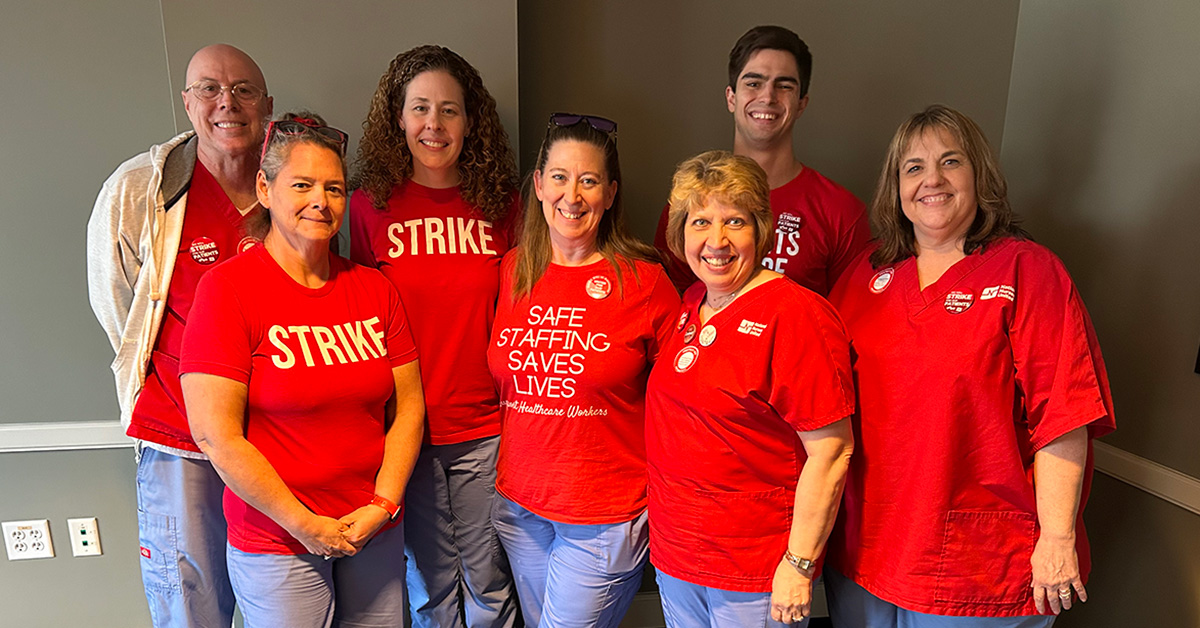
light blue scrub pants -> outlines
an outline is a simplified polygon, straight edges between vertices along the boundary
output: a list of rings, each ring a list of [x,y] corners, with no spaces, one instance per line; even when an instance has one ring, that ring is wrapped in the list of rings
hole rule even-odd
[[[525,623],[528,628],[617,628],[640,586],[648,552],[647,512],[628,522],[599,525],[564,524],[546,519],[501,496],[496,496],[493,519],[511,563]]]
[[[312,554],[286,555],[247,553],[228,545],[227,553],[231,581],[236,592],[246,628],[394,628],[402,625],[405,601],[404,565],[401,559],[404,542],[403,526],[399,525],[378,533],[354,556],[327,559]]]
[[[1054,622],[1055,616],[988,617],[966,617],[933,615],[906,610],[877,597],[853,581],[826,566],[824,570],[827,599],[832,625],[836,628],[1050,628]]]
[[[797,623],[785,624],[773,620],[770,615],[770,603],[771,593],[736,592],[698,585],[675,578],[658,570],[656,575],[667,628],[780,628],[786,626],[805,628],[809,622],[809,616]]]
[[[226,527],[222,504],[224,484],[208,460],[187,458],[144,447],[140,451],[136,478],[141,572],[152,623],[155,628],[191,628],[226,627],[231,625],[235,606],[234,593],[230,585],[225,557]]]
[[[405,523],[408,590],[413,628],[450,628],[464,625],[468,628],[512,628],[517,616],[511,573],[491,519],[499,436],[446,445],[423,445],[405,494]]]

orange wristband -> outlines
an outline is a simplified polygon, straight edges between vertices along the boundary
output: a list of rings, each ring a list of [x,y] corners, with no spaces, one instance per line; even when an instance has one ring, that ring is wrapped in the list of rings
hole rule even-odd
[[[401,510],[400,506],[388,499],[375,494],[369,504],[372,505],[379,506],[385,510],[391,520],[395,520]]]

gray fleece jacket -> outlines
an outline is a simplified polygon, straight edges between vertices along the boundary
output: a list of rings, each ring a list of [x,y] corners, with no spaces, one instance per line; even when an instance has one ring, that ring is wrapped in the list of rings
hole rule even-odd
[[[117,355],[111,366],[115,376],[122,426],[128,430],[134,407],[144,384],[151,355],[157,339],[180,241],[189,187],[196,160],[196,144],[193,131],[188,131],[125,162],[107,179],[99,193],[87,226],[87,267],[90,304]],[[189,457],[204,457],[193,452],[147,443],[153,447]]]

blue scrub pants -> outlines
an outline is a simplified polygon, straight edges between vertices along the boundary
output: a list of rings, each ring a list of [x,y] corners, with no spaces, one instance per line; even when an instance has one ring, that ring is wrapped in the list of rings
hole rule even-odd
[[[667,628],[781,628],[785,626],[804,628],[810,623],[808,617],[798,623],[785,624],[773,620],[770,615],[770,603],[771,593],[753,593],[729,591],[695,584],[675,578],[658,570],[656,575]]]
[[[237,595],[246,628],[393,628],[402,625],[405,601],[404,565],[401,558],[404,542],[403,525],[378,532],[355,556],[326,559],[312,554],[286,555],[248,553],[229,546],[227,552],[231,580]]]
[[[1050,628],[1054,622],[1055,616],[988,617],[966,617],[933,615],[906,610],[879,598],[848,578],[826,566],[824,570],[827,600],[832,623],[835,628]]]
[[[495,474],[499,440],[498,436],[447,445],[423,445],[405,493],[405,524],[408,591],[413,628],[435,628],[465,626],[469,628],[512,628],[517,616],[511,573],[491,520],[492,503],[495,498]]]
[[[640,586],[648,552],[648,531],[646,511],[631,521],[613,524],[591,525],[564,524],[546,519],[501,496],[496,496],[493,519],[511,563],[525,623],[528,628],[617,628]]]
[[[230,585],[225,556],[226,524],[223,514],[222,497],[225,485],[208,460],[187,458],[146,447],[140,450],[136,479],[141,572],[152,623],[155,628],[231,626],[235,604],[234,593]]]

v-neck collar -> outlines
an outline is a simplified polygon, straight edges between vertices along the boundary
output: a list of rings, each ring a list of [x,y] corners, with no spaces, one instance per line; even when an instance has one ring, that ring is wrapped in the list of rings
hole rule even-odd
[[[922,289],[920,287],[916,256],[910,257],[896,266],[897,277],[905,297],[908,311],[911,316],[918,315],[930,306],[943,304],[947,295],[960,285],[966,277],[1001,250],[1010,245],[1011,241],[1002,240],[986,246],[983,250],[966,256],[952,265],[934,282]]]
[[[708,320],[701,323],[700,309],[704,300],[704,291],[701,291],[692,309],[692,314],[700,327],[711,326],[720,326],[726,319],[734,316],[763,296],[779,288],[775,284],[786,281],[785,277],[781,276],[769,280],[747,291],[724,308],[714,313]]]

